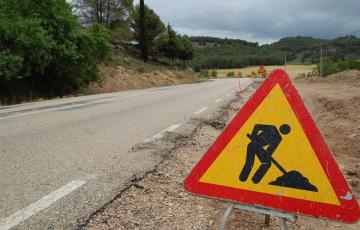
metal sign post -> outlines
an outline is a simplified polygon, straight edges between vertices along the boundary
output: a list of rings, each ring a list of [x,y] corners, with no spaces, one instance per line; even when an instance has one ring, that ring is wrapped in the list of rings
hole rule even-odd
[[[290,214],[269,209],[261,207],[243,205],[232,203],[231,203],[226,210],[221,220],[219,227],[220,230],[224,230],[227,221],[231,213],[232,209],[236,208],[237,209],[255,212],[263,214],[265,214],[265,223],[267,226],[270,222],[270,216],[275,216],[283,219],[283,229],[287,230],[288,229],[287,225],[287,221],[295,221],[297,220],[297,216]]]

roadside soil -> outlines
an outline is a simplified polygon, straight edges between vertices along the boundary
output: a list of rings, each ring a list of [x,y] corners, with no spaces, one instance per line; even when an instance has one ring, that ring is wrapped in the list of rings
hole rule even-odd
[[[213,119],[201,121],[193,133],[187,136],[166,137],[168,142],[175,143],[175,147],[164,154],[163,162],[146,175],[129,183],[128,189],[97,212],[92,215],[84,229],[217,229],[221,218],[228,205],[226,202],[194,196],[186,192],[183,188],[184,179],[216,138],[225,126],[254,91],[258,84],[254,84],[245,91],[238,93],[238,97],[219,112]],[[295,84],[306,105],[312,114],[334,155],[341,169],[357,197],[360,197],[360,84],[360,71],[350,71],[323,79],[301,79],[295,80]],[[282,220],[272,216],[269,227],[264,225],[264,215],[240,210],[233,210],[225,229],[281,229]],[[360,223],[350,225],[329,221],[300,216],[296,222],[288,222],[289,229],[360,229]]]
[[[133,89],[141,89],[145,88],[165,86],[181,84],[185,84],[201,82],[202,80],[193,73],[192,71],[180,68],[174,67],[157,67],[157,69],[144,71],[143,73],[135,70],[129,69],[119,65],[120,66],[103,66],[101,67],[103,74],[105,77],[102,83],[94,83],[90,84],[87,94],[94,94],[115,92]]]

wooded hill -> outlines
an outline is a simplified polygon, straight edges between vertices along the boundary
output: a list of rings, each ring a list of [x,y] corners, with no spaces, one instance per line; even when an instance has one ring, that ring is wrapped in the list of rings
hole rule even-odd
[[[323,55],[334,60],[355,59],[360,59],[360,39],[354,36],[341,37],[331,40],[319,39],[308,37],[296,36],[298,37],[289,37],[283,38],[274,43],[263,45],[238,39],[226,39],[211,37],[190,37],[196,49],[194,61],[191,63],[196,70],[204,69],[219,68],[239,68],[252,65],[283,65],[286,53],[288,62],[297,63],[318,63],[319,61],[321,43],[323,46]]]

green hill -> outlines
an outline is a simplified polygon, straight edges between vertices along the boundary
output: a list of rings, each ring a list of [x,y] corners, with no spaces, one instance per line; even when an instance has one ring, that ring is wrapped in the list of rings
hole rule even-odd
[[[270,64],[277,65],[283,63],[285,53],[284,52],[269,45],[265,45],[259,46],[259,44],[237,39],[225,39],[209,37],[192,37],[191,40],[195,48],[195,57],[192,63],[193,67],[197,70],[207,68],[207,69],[214,68],[239,68],[252,65],[265,64]]]
[[[263,45],[238,39],[234,39],[207,37],[192,37],[191,40],[196,50],[194,59],[192,63],[193,67],[197,70],[207,68],[207,69],[214,68],[239,68],[247,66],[264,64],[265,65],[280,65],[284,63],[286,53],[288,63],[318,63],[319,61],[321,43],[323,46],[323,55],[334,60],[355,59],[360,59],[360,39],[354,36],[350,36],[342,37],[331,40],[320,39],[309,37],[296,36],[298,37],[285,37],[274,43]]]

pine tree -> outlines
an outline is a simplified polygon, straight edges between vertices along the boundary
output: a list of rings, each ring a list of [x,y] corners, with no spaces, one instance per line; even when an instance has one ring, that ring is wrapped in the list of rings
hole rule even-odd
[[[169,58],[169,62],[171,63],[178,55],[178,48],[179,44],[178,40],[178,36],[176,33],[172,28],[170,24],[168,24],[166,34],[167,32],[167,43],[165,49],[165,56]]]
[[[139,4],[134,8],[133,22],[131,26],[133,30],[134,34],[134,38],[139,42],[139,48],[142,55],[143,51],[144,44],[146,48],[145,51],[148,57],[155,56],[158,50],[160,44],[163,37],[164,39],[165,26],[158,15],[151,9],[145,4],[143,14],[141,11],[141,5]],[[143,28],[145,28],[145,40],[143,34]],[[145,15],[144,19],[142,19],[142,15]],[[141,41],[146,41],[144,42]]]
[[[145,7],[144,0],[140,0],[140,43],[141,51],[144,62],[147,62],[148,60],[148,54],[149,50],[148,41],[147,30],[145,20],[146,15],[145,14]]]

